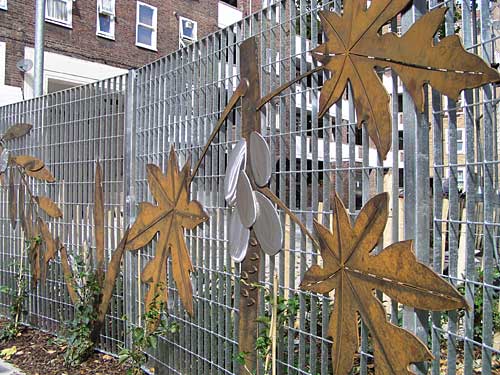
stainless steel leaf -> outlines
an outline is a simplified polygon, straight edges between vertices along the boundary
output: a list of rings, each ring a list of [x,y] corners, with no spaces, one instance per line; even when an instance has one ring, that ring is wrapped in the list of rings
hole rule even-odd
[[[10,152],[8,149],[3,149],[3,150],[0,155],[0,172],[5,172],[8,166],[8,164]]]
[[[230,216],[229,227],[228,242],[230,254],[235,262],[241,262],[245,258],[247,251],[249,238],[250,234],[250,230],[244,227],[242,223],[237,209],[234,209]]]
[[[257,215],[257,206],[254,193],[250,182],[248,177],[244,171],[240,171],[236,191],[236,206],[239,212],[239,214],[242,223],[246,228],[250,228],[254,223],[256,219]]]
[[[224,189],[225,199],[229,206],[234,206],[236,201],[236,187],[240,170],[244,170],[246,166],[246,143],[245,139],[241,139],[235,146],[230,153],[228,158],[228,162],[224,184]]]
[[[283,234],[281,223],[279,216],[274,206],[270,200],[260,192],[255,192],[255,196],[259,207],[259,213],[253,228],[257,238],[263,251],[272,256],[276,255],[282,248]]]
[[[260,187],[266,186],[269,182],[271,175],[271,157],[269,148],[264,138],[258,133],[254,131],[250,136],[250,163],[252,174],[254,178],[255,183]]]

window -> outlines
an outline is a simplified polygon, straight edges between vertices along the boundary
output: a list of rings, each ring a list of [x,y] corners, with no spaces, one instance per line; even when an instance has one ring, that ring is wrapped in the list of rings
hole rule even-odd
[[[72,26],[72,0],[46,0],[46,6],[45,19],[50,22],[58,24],[63,26],[70,27]]]
[[[183,17],[179,17],[179,43],[181,48],[193,42],[197,41],[197,22]]]
[[[47,81],[47,93],[51,93],[60,91],[75,87],[81,85],[81,83],[77,83],[66,81],[55,79],[49,78]]]
[[[146,4],[141,2],[137,2],[136,37],[136,45],[144,48],[151,49],[156,51],[157,45],[157,8]]]
[[[0,9],[5,10],[7,10],[7,0],[0,0]]]
[[[464,182],[464,169],[457,169],[457,187],[459,191],[464,190],[465,185]]]
[[[226,3],[232,6],[237,7],[237,0],[222,0],[222,2]]]
[[[111,39],[114,39],[115,31],[115,0],[97,0],[97,35],[100,36]]]
[[[457,128],[456,131],[456,144],[457,154],[463,154],[465,151],[465,129],[463,128]],[[449,130],[445,128],[444,139],[445,144],[448,144],[449,140]]]
[[[457,153],[464,153],[464,129],[462,128],[458,128],[457,131]]]

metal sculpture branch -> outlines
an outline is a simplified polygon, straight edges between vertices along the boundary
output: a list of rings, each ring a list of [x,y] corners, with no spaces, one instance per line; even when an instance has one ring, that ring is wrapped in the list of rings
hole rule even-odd
[[[17,222],[19,221],[26,240],[29,241],[28,253],[31,270],[32,286],[36,287],[39,280],[45,281],[48,263],[57,255],[57,242],[50,230],[45,217],[56,219],[63,217],[62,212],[54,201],[49,197],[35,195],[30,187],[30,179],[51,183],[56,181],[43,161],[29,155],[14,155],[7,147],[7,142],[20,138],[28,134],[33,126],[25,123],[18,123],[8,128],[0,140],[0,178],[4,180],[5,175],[8,174],[8,195],[9,213],[12,229],[16,228]],[[16,183],[20,184],[16,190]]]

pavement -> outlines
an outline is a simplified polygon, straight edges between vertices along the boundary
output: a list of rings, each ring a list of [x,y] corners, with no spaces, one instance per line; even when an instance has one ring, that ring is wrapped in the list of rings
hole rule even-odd
[[[4,361],[0,359],[0,375],[23,375],[25,374],[18,369]]]

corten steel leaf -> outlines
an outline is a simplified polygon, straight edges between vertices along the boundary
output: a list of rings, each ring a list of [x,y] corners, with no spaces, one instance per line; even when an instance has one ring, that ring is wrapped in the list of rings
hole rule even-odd
[[[49,216],[53,218],[60,218],[64,215],[60,209],[54,201],[48,197],[44,196],[36,196],[38,197],[34,197],[40,208]]]
[[[157,204],[156,206],[146,202],[140,204],[138,217],[130,230],[126,250],[136,250],[145,246],[159,233],[155,257],[145,266],[141,277],[142,281],[150,285],[145,300],[146,310],[156,298],[156,303],[167,303],[167,257],[172,256],[172,264],[173,278],[177,286],[179,295],[184,307],[189,314],[193,316],[192,287],[189,274],[193,269],[189,254],[184,237],[184,228],[193,229],[200,224],[208,220],[208,216],[199,202],[189,200],[190,166],[188,161],[180,172],[175,151],[172,146],[170,153],[166,175],[164,175],[159,167],[151,164],[147,165],[147,178],[150,189]],[[161,291],[162,286],[165,290]]]
[[[42,271],[41,278],[42,282],[45,282],[46,278],[47,264],[53,259],[54,259],[58,251],[57,244],[51,233],[47,224],[44,220],[38,217],[38,224],[40,231],[41,235],[41,239],[42,239],[45,245],[45,252],[43,256],[42,267]]]
[[[411,333],[388,322],[384,307],[374,294],[374,290],[380,291],[403,304],[421,309],[442,311],[466,307],[466,303],[459,292],[428,267],[417,261],[412,249],[412,241],[399,242],[389,246],[376,255],[372,253],[383,233],[388,217],[388,193],[382,193],[372,198],[361,210],[355,223],[351,225],[348,213],[339,197],[335,196],[332,231],[315,221],[315,228],[320,240],[320,249],[324,267],[314,265],[307,271],[301,284],[302,289],[324,294],[335,290],[334,306],[330,318],[328,333],[333,339],[332,357],[334,374],[349,374],[353,364],[353,356],[358,348],[358,314],[369,329],[373,342],[376,374],[411,374],[408,364],[432,359],[432,355],[424,343]]]
[[[23,123],[18,123],[8,128],[1,138],[1,141],[5,142],[18,138],[22,137],[27,134],[28,134],[31,129],[32,129],[32,125],[31,124]]]
[[[98,342],[100,334],[104,325],[106,314],[108,310],[118,275],[119,275],[121,262],[128,236],[129,230],[127,229],[119,244],[114,251],[105,273],[104,271],[105,253],[105,235],[103,187],[102,182],[103,178],[101,164],[97,162],[96,167],[94,187],[95,191],[95,199],[93,212],[94,220],[94,232],[96,247],[96,268],[95,275],[100,287],[100,292],[93,307],[96,318],[89,323],[91,331],[91,338],[94,343]],[[59,244],[55,246],[60,252],[62,269],[70,298],[75,305],[83,302],[75,287],[75,281],[79,278],[73,272],[65,246]]]
[[[424,95],[423,84],[428,83],[443,94],[455,99],[463,89],[477,87],[500,79],[498,72],[492,69],[480,58],[465,51],[457,35],[448,36],[436,44],[433,38],[443,20],[447,8],[437,8],[424,15],[401,37],[391,32],[381,34],[380,29],[401,12],[410,4],[412,0],[383,0],[373,1],[367,10],[365,0],[352,0],[345,2],[343,14],[321,10],[320,15],[323,28],[327,36],[327,42],[313,50],[313,56],[322,63],[332,74],[332,78],[326,81],[320,95],[320,117],[324,115],[332,105],[340,99],[349,81],[353,91],[358,123],[365,122],[370,136],[376,146],[380,155],[384,160],[391,144],[391,118],[389,108],[389,96],[376,72],[375,67],[390,67],[399,75],[412,97],[417,108],[423,112],[424,108]]]

